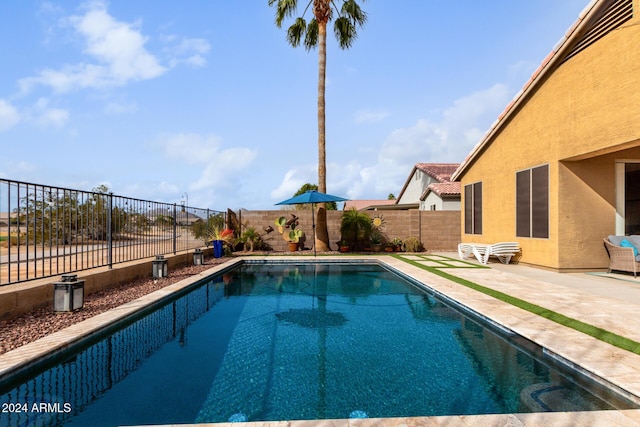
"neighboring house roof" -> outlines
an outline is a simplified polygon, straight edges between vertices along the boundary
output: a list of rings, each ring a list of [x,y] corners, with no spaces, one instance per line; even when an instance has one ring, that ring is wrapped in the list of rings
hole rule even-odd
[[[452,175],[460,165],[459,163],[416,163],[415,168],[420,170],[440,182],[447,182],[451,181],[451,177]]]
[[[452,174],[455,172],[460,165],[459,163],[417,163],[411,171],[397,199],[400,200],[416,171],[419,170],[441,183],[450,182]]]
[[[633,0],[593,0],[583,9],[575,23],[571,26],[549,54],[545,58],[529,79],[491,126],[485,135],[473,149],[453,175],[451,180],[459,180],[466,171],[491,143],[494,137],[535,91],[538,86],[544,82],[549,75],[566,60],[570,58],[605,35],[610,31],[633,16]]]
[[[380,205],[374,206],[376,205],[369,206],[363,210],[404,210],[419,209],[419,203],[407,203],[401,204],[393,203],[395,204]]]
[[[357,210],[363,210],[367,208],[380,206],[385,205],[392,205],[396,203],[396,200],[349,200],[344,202],[343,210],[348,210],[354,208]]]
[[[461,197],[461,187],[460,182],[447,182],[445,183],[433,183],[428,186],[422,194],[420,198],[421,201],[424,201],[430,192],[432,192],[437,195],[441,198],[454,197]]]

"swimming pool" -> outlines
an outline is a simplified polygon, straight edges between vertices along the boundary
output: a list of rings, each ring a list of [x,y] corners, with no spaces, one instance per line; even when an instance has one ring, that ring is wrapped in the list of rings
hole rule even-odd
[[[103,425],[180,423],[364,417],[384,417],[606,409],[632,406],[613,395],[603,395],[606,403],[567,379],[575,375],[561,371],[533,345],[517,337],[503,335],[478,319],[469,318],[418,286],[375,264],[249,263],[211,278],[114,330],[94,336],[80,347],[59,355],[41,371],[27,378],[17,378],[0,385],[0,405],[13,404],[12,411],[0,413],[0,425]],[[43,411],[33,411],[33,404],[45,404]],[[15,405],[25,404],[28,410],[18,412]]]

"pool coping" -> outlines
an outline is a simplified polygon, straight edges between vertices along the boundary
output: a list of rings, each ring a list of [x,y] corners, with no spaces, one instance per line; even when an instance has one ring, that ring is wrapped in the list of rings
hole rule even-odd
[[[157,304],[209,276],[223,272],[245,262],[373,262],[381,264],[408,276],[432,290],[454,300],[476,313],[536,343],[562,359],[574,364],[640,399],[640,356],[616,347],[478,292],[436,275],[400,259],[386,255],[349,256],[339,255],[314,258],[307,256],[252,256],[236,258],[144,296],[11,351],[0,355],[0,377],[29,369],[40,359],[56,353],[110,325],[119,322],[152,305]],[[302,427],[312,425],[460,425],[535,425],[565,422],[594,425],[640,425],[640,409],[631,410],[488,415],[398,418],[388,419],[312,420],[271,422],[243,423],[222,423],[236,426],[240,424]]]

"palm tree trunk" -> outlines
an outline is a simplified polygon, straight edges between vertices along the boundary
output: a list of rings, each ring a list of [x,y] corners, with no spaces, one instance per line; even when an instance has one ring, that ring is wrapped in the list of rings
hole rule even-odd
[[[325,147],[326,143],[325,138],[325,89],[326,67],[326,36],[327,21],[319,21],[319,61],[318,68],[319,72],[318,79],[318,188],[319,192],[326,193],[326,151]],[[330,250],[327,222],[326,207],[324,203],[318,205],[315,246],[317,251],[326,251]]]

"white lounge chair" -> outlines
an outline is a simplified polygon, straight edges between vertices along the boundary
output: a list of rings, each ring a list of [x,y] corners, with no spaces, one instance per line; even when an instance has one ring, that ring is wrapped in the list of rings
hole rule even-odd
[[[486,262],[484,261],[486,252],[489,245],[485,244],[459,243],[458,248],[458,253],[461,259],[466,260],[472,255],[476,257],[478,261],[484,264]]]
[[[477,258],[479,262],[486,265],[490,257],[494,256],[498,258],[501,263],[508,264],[513,256],[520,252],[519,244],[516,242],[498,242],[500,243],[490,244],[460,243],[458,246],[458,252],[461,259],[466,259],[472,255],[473,255]]]
[[[494,256],[498,258],[501,262],[508,265],[512,257],[516,255],[520,250],[518,242],[500,242],[489,246],[487,251],[485,254],[485,260],[484,264],[487,264],[488,260],[490,256]]]

